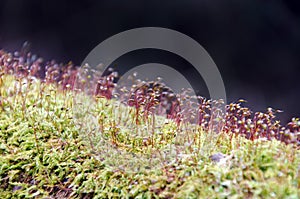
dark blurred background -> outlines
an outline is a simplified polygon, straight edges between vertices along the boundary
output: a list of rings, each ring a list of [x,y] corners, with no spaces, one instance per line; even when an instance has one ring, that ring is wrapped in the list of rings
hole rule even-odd
[[[0,0],[0,47],[10,51],[18,50],[26,40],[30,42],[32,51],[47,60],[54,59],[59,62],[67,62],[71,60],[79,66],[85,57],[94,47],[107,38],[122,31],[137,27],[154,26],[169,28],[179,31],[191,37],[197,41],[206,49],[213,59],[221,72],[226,88],[228,101],[234,101],[240,98],[244,98],[248,101],[247,105],[255,111],[264,111],[268,107],[285,110],[278,116],[283,122],[287,122],[291,117],[300,116],[300,18],[300,1],[260,0],[225,0],[145,1],[119,1],[115,0],[101,1],[84,0],[80,1],[59,1],[55,0],[47,1]],[[137,56],[130,56],[130,59],[139,59],[149,55],[137,52]],[[117,64],[129,64],[120,59]],[[182,64],[187,70],[191,66]]]

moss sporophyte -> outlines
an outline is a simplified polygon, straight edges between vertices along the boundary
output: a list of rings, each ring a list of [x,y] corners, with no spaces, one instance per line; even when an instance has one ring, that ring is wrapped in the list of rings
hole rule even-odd
[[[61,64],[52,61],[46,62],[29,52],[24,54],[19,52],[11,53],[0,50],[0,198],[179,198],[298,198],[300,187],[300,154],[299,150],[300,136],[300,118],[294,118],[286,125],[282,125],[276,118],[277,109],[268,108],[265,113],[260,112],[254,113],[244,105],[243,99],[226,105],[226,112],[222,126],[211,130],[211,108],[213,103],[220,103],[198,96],[194,96],[200,104],[196,104],[183,93],[177,95],[162,82],[141,82],[135,80],[130,90],[114,83],[117,74],[113,72],[102,78],[97,72],[88,77],[82,74],[82,68],[76,67],[73,63]],[[136,157],[147,157],[152,164],[143,167],[144,163]],[[188,104],[189,109],[182,109],[182,103]],[[86,74],[90,73],[90,67],[85,67]],[[115,92],[116,85],[122,88]],[[86,87],[94,89],[86,92]]]

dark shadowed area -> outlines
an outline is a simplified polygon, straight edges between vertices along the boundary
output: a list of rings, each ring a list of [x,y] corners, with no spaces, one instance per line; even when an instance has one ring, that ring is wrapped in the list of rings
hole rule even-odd
[[[242,98],[247,99],[249,107],[256,111],[265,111],[267,107],[285,110],[279,116],[284,122],[288,121],[291,117],[300,116],[300,85],[299,81],[300,73],[300,1],[254,0],[234,0],[226,1],[218,0],[154,1],[94,1],[90,0],[74,1],[37,1],[1,0],[0,5],[0,47],[10,51],[18,50],[26,40],[31,43],[31,50],[47,60],[54,59],[60,62],[67,62],[71,60],[79,65],[85,57],[94,47],[107,38],[122,31],[137,27],[154,26],[169,28],[179,31],[191,37],[201,44],[209,53],[217,65],[222,75],[225,85],[229,102]],[[160,61],[164,64],[180,65],[184,70],[191,70],[191,66],[174,55],[168,55],[164,56],[155,51],[144,50],[135,54],[126,55],[115,61],[113,64],[128,67],[133,64],[142,64],[143,60],[152,61]],[[203,95],[207,95],[207,90],[203,88]],[[199,84],[203,85],[203,80],[199,79]]]

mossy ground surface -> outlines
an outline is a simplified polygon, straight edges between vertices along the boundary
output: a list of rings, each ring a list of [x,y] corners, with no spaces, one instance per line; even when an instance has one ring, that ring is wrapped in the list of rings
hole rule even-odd
[[[94,134],[81,130],[89,128],[79,128],[73,113],[74,93],[61,90],[54,85],[41,83],[37,80],[29,83],[24,80],[18,80],[10,76],[2,76],[0,86],[0,198],[152,198],[299,198],[300,180],[299,170],[300,164],[300,151],[291,145],[287,145],[276,140],[268,141],[261,139],[252,141],[229,133],[213,135],[198,128],[190,127],[178,127],[170,121],[158,124],[160,120],[145,122],[136,125],[134,121],[135,113],[133,109],[125,106],[118,105],[117,101],[102,99],[95,100],[96,107],[93,111],[101,129]],[[121,150],[146,154],[162,148],[168,143],[175,143],[176,134],[181,133],[194,141],[178,154],[176,160],[163,164],[161,169],[135,170],[117,169],[101,157],[101,144],[97,144],[97,132]],[[152,131],[152,125],[160,126],[153,131],[151,144],[144,143],[144,137],[133,136],[136,130],[145,131]],[[213,161],[210,156],[221,152],[225,157],[219,162]],[[112,158],[108,161],[119,161]],[[182,142],[187,142],[183,137]]]

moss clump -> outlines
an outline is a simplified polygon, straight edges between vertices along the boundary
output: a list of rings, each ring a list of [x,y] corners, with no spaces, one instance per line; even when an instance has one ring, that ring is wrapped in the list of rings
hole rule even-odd
[[[212,135],[188,123],[184,128],[158,117],[156,121],[151,121],[151,116],[137,127],[134,121],[134,108],[121,105],[118,101],[102,99],[95,100],[95,116],[101,129],[101,136],[105,137],[107,141],[121,150],[144,154],[159,150],[169,143],[177,144],[185,148],[178,148],[174,161],[161,161],[163,167],[159,170],[150,168],[144,170],[134,171],[113,167],[99,154],[101,146],[95,142],[97,136],[83,131],[75,121],[73,110],[73,99],[76,95],[70,91],[63,91],[53,84],[42,83],[38,80],[18,79],[9,75],[3,75],[1,79],[0,92],[1,111],[0,116],[0,198],[27,198],[31,197],[42,198],[48,197],[65,198],[205,198],[298,198],[300,178],[299,173],[300,151],[293,145],[287,145],[274,139],[268,141],[257,139],[253,141],[231,133]],[[137,128],[152,131],[151,125],[156,125],[154,136],[147,139],[143,137],[133,136]],[[218,162],[210,156],[222,152],[222,157]],[[181,140],[175,138],[180,134],[184,135]],[[110,161],[119,161],[111,157]],[[192,143],[188,146],[183,144]]]
[[[200,104],[196,110],[188,97],[175,102],[173,94],[164,89],[151,89],[151,84],[140,93],[136,87],[133,93],[123,92],[124,96],[119,96],[119,100],[113,99],[113,94],[115,73],[113,72],[106,77],[100,77],[96,70],[94,77],[90,79],[88,68],[75,68],[72,63],[61,65],[54,62],[43,63],[42,59],[38,58],[30,53],[7,53],[0,50],[0,198],[179,198],[298,198],[300,187],[300,153],[299,149],[300,137],[300,120],[295,118],[283,128],[275,118],[275,111],[270,109],[265,113],[252,113],[249,109],[242,106],[240,102],[227,105],[224,124],[224,128],[217,129],[219,134],[211,132],[211,109],[212,101],[199,97]],[[167,118],[153,113],[159,104],[168,108]],[[173,103],[185,103],[190,109],[183,110],[171,108]],[[187,122],[189,118],[194,118],[193,111],[199,112],[199,120],[192,124]],[[131,99],[131,105],[121,100],[126,95]],[[96,93],[93,89],[84,90],[92,85],[96,85]],[[165,100],[160,96],[165,94]]]

